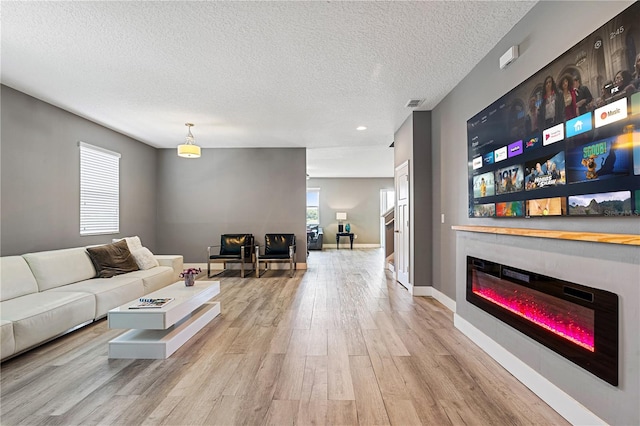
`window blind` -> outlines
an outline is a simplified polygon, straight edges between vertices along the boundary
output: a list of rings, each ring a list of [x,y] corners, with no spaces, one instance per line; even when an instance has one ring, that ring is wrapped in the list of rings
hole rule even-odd
[[[119,233],[119,164],[120,154],[79,141],[80,157],[80,235],[87,235]]]

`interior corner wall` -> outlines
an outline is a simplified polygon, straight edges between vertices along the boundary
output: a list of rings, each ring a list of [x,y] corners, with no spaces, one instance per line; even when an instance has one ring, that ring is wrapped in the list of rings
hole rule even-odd
[[[0,179],[0,252],[2,256],[18,255],[30,252],[108,243],[113,238],[138,234],[145,245],[153,251],[156,247],[155,219],[156,195],[156,149],[133,139],[6,86],[2,84],[0,96],[1,108]],[[79,202],[80,170],[78,140],[120,153],[120,234],[80,236]]]
[[[431,286],[433,282],[432,274],[434,253],[432,240],[433,232],[433,164],[439,164],[437,160],[432,158],[432,116],[430,111],[413,111],[396,132],[394,136],[394,166],[397,167],[409,160],[409,227],[410,231],[409,252],[409,283],[415,286]]]
[[[207,261],[207,246],[220,244],[220,235],[231,233],[252,233],[256,239],[256,244],[264,244],[264,234],[269,233],[295,233],[297,243],[296,262],[306,263],[306,148],[253,148],[221,149],[203,149],[199,159],[187,159],[178,157],[174,149],[160,149],[158,156],[158,181],[157,230],[159,251],[165,253],[181,253],[187,263],[202,263]]]
[[[412,179],[413,183],[412,200],[413,207],[411,212],[413,219],[412,243],[414,255],[414,272],[412,284],[416,286],[429,286],[433,285],[432,275],[433,255],[434,254],[432,237],[433,221],[432,200],[433,196],[432,135],[431,111],[413,111],[413,153],[414,163]]]
[[[640,234],[640,221],[633,218],[553,218],[511,219],[484,218],[472,219],[468,217],[468,171],[466,121],[560,55],[631,4],[631,2],[539,2],[530,11],[432,112],[433,126],[433,152],[440,164],[436,168],[433,211],[436,218],[443,212],[446,219],[444,225],[434,219],[434,250],[438,254],[434,263],[434,285],[450,297],[456,296],[457,314],[506,349],[609,424],[640,424],[640,358],[637,332],[628,332],[637,329],[639,296],[640,256],[637,247],[575,242],[560,242],[523,237],[507,237],[451,231],[451,225],[474,225],[578,231]],[[488,259],[524,267],[532,264],[539,273],[614,291],[619,295],[621,333],[621,386],[613,387],[579,368],[573,368],[569,362],[517,332],[508,330],[496,319],[465,301],[466,270],[463,257],[478,254]],[[503,70],[498,69],[499,58],[511,45],[519,45],[520,57]]]
[[[319,200],[320,204],[319,212],[320,224],[324,231],[323,244],[335,244],[335,235],[338,229],[338,223],[336,219],[336,211],[347,212],[347,219],[345,223],[351,224],[351,231],[358,236],[353,244],[381,245],[380,236],[380,224],[381,220],[380,209],[380,190],[385,189],[394,190],[394,178],[312,178],[307,181],[307,188],[320,188]],[[346,238],[340,242],[345,243]]]

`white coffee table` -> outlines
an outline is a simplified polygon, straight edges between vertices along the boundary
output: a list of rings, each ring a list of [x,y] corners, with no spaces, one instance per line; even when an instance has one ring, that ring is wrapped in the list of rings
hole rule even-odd
[[[190,287],[185,286],[184,281],[180,281],[144,296],[150,298],[172,298],[176,299],[161,308],[129,309],[131,305],[138,303],[138,299],[127,303],[108,312],[108,328],[115,328],[132,329],[109,342],[109,358],[142,359],[166,359],[214,318],[220,314],[220,303],[208,301],[220,293],[220,281],[196,281],[195,285]]]

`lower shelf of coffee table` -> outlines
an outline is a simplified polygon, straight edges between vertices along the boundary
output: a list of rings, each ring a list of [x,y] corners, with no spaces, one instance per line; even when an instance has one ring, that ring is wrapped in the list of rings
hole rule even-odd
[[[166,330],[142,330],[136,329],[128,331],[109,342],[109,358],[128,359],[166,359],[214,318],[220,314],[220,302],[208,302]]]

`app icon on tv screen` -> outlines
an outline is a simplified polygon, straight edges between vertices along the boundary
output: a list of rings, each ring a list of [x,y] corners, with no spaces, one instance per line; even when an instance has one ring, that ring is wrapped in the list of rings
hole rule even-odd
[[[520,140],[518,141],[508,145],[508,157],[510,158],[519,155],[523,153],[523,142],[524,141]]]
[[[560,141],[564,139],[564,124],[559,124],[543,131],[543,147]]]
[[[475,159],[474,157],[472,164],[473,170],[475,170],[481,168],[482,166],[483,160],[482,162],[482,157],[476,157]]]
[[[586,113],[566,122],[566,137],[569,138],[588,131],[592,130],[591,112]]]
[[[498,162],[504,160],[508,158],[507,149],[507,147],[506,146],[502,147],[502,148],[495,150],[495,154],[494,158],[495,162]]]
[[[486,153],[483,157],[483,163],[489,165],[494,163],[494,152],[492,151],[488,153]]]
[[[624,98],[599,108],[594,111],[595,123],[595,128],[598,128],[626,118],[627,116],[627,100],[628,99]]]

